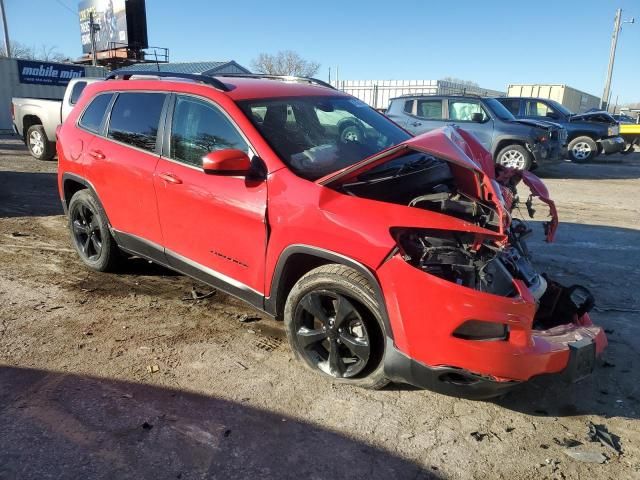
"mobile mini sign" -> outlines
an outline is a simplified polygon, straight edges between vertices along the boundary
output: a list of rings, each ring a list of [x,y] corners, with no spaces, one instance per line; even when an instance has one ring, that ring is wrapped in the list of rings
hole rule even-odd
[[[18,70],[19,82],[25,84],[35,84],[57,86],[64,86],[68,84],[69,80],[85,76],[85,68],[81,66],[53,63],[21,60],[17,60]]]

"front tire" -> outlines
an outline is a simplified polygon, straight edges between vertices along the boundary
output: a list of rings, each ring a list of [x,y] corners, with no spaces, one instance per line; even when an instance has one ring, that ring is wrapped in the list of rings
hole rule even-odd
[[[383,388],[388,382],[383,370],[385,336],[378,303],[372,288],[364,276],[351,268],[341,265],[331,264],[318,267],[304,275],[294,286],[289,294],[285,305],[284,322],[288,340],[296,358],[300,360],[310,369],[337,382],[372,389]]]
[[[106,215],[94,195],[88,190],[84,189],[75,193],[70,201],[68,211],[68,224],[74,248],[85,265],[93,270],[103,272],[116,270],[120,259],[119,249],[110,232]]]
[[[569,157],[573,162],[580,163],[585,163],[594,159],[598,154],[598,145],[592,138],[583,136],[573,139],[568,146],[568,151]]]
[[[55,143],[49,141],[49,140],[42,125],[33,125],[27,130],[26,141],[29,152],[31,156],[39,160],[49,160],[53,158],[55,154]]]
[[[513,144],[501,149],[496,158],[496,163],[504,167],[522,171],[530,169],[532,162],[532,155],[523,145]]]

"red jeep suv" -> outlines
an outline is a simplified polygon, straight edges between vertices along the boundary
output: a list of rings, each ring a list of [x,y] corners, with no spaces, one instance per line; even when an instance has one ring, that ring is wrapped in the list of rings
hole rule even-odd
[[[199,75],[129,72],[87,86],[77,106],[58,132],[59,188],[75,249],[87,267],[100,271],[113,270],[124,253],[139,256],[217,287],[284,321],[291,349],[308,367],[336,381],[377,389],[392,380],[467,398],[488,398],[541,374],[560,373],[573,380],[589,374],[606,345],[605,333],[588,318],[594,299],[583,286],[563,286],[534,270],[524,239],[531,229],[510,214],[517,200],[515,185],[521,180],[551,208],[552,219],[544,224],[550,241],[558,224],[554,206],[542,182],[531,173],[498,169],[473,136],[452,126],[414,137],[359,100],[314,79],[252,75],[207,77]]]

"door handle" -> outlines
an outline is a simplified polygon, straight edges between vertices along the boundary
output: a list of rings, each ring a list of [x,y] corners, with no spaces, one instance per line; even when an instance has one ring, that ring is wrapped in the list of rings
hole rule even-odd
[[[411,123],[411,126],[416,127],[421,126],[422,124],[422,122],[415,121]]]
[[[166,172],[158,175],[158,177],[167,182],[167,183],[176,184],[182,184],[182,180],[173,174],[171,173]]]
[[[96,159],[101,160],[103,160],[107,157],[99,150],[90,150],[88,153],[90,156]]]

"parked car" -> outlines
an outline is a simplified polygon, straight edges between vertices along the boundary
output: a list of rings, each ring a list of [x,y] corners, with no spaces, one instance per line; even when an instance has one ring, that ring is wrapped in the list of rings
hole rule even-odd
[[[102,80],[102,79],[82,78],[70,79],[62,100],[18,97],[12,98],[11,112],[14,132],[25,142],[31,155],[36,159],[49,160],[55,155],[56,128],[65,120],[79,99],[82,92],[88,84]]]
[[[634,124],[638,123],[638,118],[634,119],[634,118],[628,115],[624,114],[612,114],[612,116],[615,120],[621,124]]]
[[[624,123],[620,125],[620,133],[621,137],[625,140],[625,150],[622,152],[626,154],[634,152],[636,148],[636,146],[640,145],[640,124]]]
[[[517,180],[521,178],[551,208],[551,220],[545,223],[548,240],[552,240],[558,223],[554,205],[541,181],[531,173],[504,169],[498,177],[487,152],[469,132],[451,127],[414,137],[356,98],[317,81],[234,76],[164,75],[127,73],[87,87],[78,104],[58,131],[59,191],[76,252],[87,267],[99,271],[114,270],[125,251],[208,283],[283,321],[290,346],[307,367],[337,382],[376,389],[393,380],[460,396],[483,398],[497,395],[540,374],[562,374],[574,379],[589,374],[606,344],[605,333],[588,318],[593,299],[584,287],[566,287],[536,272],[523,239],[531,230],[512,215]]]
[[[495,162],[506,167],[525,170],[540,163],[558,161],[563,158],[566,139],[566,133],[563,128],[548,121],[517,120],[495,99],[475,96],[433,95],[411,95],[391,99],[387,115],[398,124],[414,134],[420,134],[453,123],[461,128],[474,134],[485,148],[490,151]]]
[[[517,118],[544,119],[559,123],[566,128],[568,135],[568,157],[573,161],[580,163],[587,162],[594,159],[599,153],[610,154],[620,152],[625,149],[625,143],[619,134],[619,123],[607,112],[600,111],[581,114],[575,114],[556,101],[542,98],[512,97],[504,97],[496,99],[501,103]]]
[[[448,124],[455,124],[476,136],[484,148],[488,149],[496,163],[503,166],[520,170],[526,170],[543,162],[552,162],[561,160],[564,154],[566,133],[562,127],[547,121],[517,120],[499,103],[492,98],[466,95],[411,95],[391,99],[387,115],[398,124],[414,134],[424,133]]]

